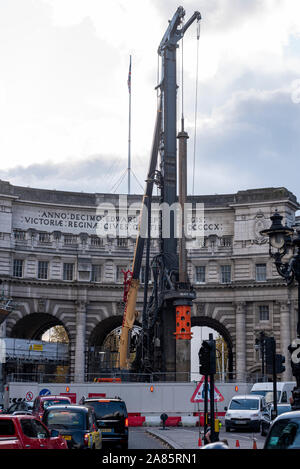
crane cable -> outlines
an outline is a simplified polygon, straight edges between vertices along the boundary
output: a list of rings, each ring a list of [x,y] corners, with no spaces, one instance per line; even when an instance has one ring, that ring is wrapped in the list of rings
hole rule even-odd
[[[200,21],[198,21],[197,24],[197,43],[196,64],[196,76],[195,97],[195,105],[194,126],[194,140],[193,161],[193,176],[192,191],[192,195],[194,195],[195,177],[195,168],[196,150],[196,146],[197,124],[197,112],[198,90],[198,81],[199,77],[198,76],[199,54],[199,50],[200,28]]]

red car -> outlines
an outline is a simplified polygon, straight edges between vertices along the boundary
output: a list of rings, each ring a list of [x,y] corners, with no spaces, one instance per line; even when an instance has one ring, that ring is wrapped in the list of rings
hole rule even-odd
[[[45,409],[52,405],[61,405],[59,404],[66,405],[71,404],[71,400],[70,398],[65,396],[48,395],[46,396],[38,396],[34,401],[32,413],[32,415],[40,419],[41,420],[43,416]]]
[[[30,415],[18,415],[0,414],[0,449],[67,449],[67,442],[61,437],[57,431],[51,431],[38,419]]]

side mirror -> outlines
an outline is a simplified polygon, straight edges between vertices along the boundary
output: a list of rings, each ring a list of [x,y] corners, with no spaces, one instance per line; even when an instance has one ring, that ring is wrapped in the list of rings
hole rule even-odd
[[[224,410],[227,411],[228,409],[227,405],[226,407],[225,405]]]
[[[53,437],[58,437],[59,435],[59,431],[58,431],[54,429],[52,429],[50,433],[50,437],[55,438]]]

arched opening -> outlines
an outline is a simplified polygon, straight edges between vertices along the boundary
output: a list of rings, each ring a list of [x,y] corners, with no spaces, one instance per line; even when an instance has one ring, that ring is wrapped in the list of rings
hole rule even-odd
[[[31,381],[50,380],[58,382],[68,381],[69,377],[69,335],[63,323],[57,318],[49,314],[41,313],[34,313],[25,316],[16,323],[12,329],[6,350],[7,358],[5,366],[5,373],[7,377],[11,374],[18,375],[19,379]]]
[[[60,343],[69,343],[69,338],[66,329],[61,325],[57,325],[51,327],[43,333],[42,338],[43,341],[51,342],[51,343],[55,342]]]
[[[227,329],[219,322],[212,318],[206,317],[194,317],[192,320],[192,332],[193,334],[191,342],[191,381],[198,381],[202,378],[199,372],[199,358],[198,354],[203,340],[207,340],[210,333],[216,341],[216,358],[217,372],[215,377],[216,381],[227,381],[232,374],[233,368],[233,364],[232,341]]]
[[[57,326],[64,326],[64,324],[57,318],[49,314],[41,313],[34,313],[25,316],[17,322],[14,326],[11,331],[10,337],[15,338],[21,339],[38,340],[42,340],[42,336],[50,329]],[[68,333],[65,328],[66,334],[68,338]]]
[[[119,357],[119,343],[122,326],[123,316],[112,316],[114,317],[107,318],[97,325],[91,334],[89,341],[88,364],[88,379],[91,380],[100,375],[106,374],[118,369]],[[136,354],[136,347],[141,328],[138,321],[134,326],[131,332],[130,349],[130,364],[134,361]]]

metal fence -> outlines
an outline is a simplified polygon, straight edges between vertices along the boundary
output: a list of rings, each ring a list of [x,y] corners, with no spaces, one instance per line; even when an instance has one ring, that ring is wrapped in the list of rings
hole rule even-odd
[[[158,382],[175,382],[180,383],[193,382],[197,382],[201,380],[201,375],[194,373],[166,373],[162,372],[150,373],[135,373],[115,371],[96,374],[95,373],[86,375],[85,380],[86,383],[93,383],[97,379],[103,382],[106,380],[116,378],[120,379],[122,383],[131,382],[147,382],[151,383]],[[22,373],[14,372],[6,375],[6,382],[27,382],[50,383],[74,382],[74,378],[70,373],[52,374],[40,372],[32,373]],[[259,373],[239,375],[237,377],[236,373],[217,373],[215,376],[215,383],[233,383],[240,382],[253,383],[267,380]]]
[[[16,372],[14,373],[10,373],[6,375],[5,380],[7,382],[26,382],[49,383],[67,383],[72,381],[71,377],[68,373],[64,374],[50,374],[37,372],[35,373],[20,373]]]
[[[64,343],[55,342],[53,343],[41,341],[36,341],[23,339],[7,338],[3,338],[2,340],[5,347],[5,351],[6,361],[20,360],[24,361],[33,362],[68,362],[69,358],[69,345]]]

